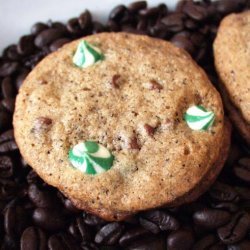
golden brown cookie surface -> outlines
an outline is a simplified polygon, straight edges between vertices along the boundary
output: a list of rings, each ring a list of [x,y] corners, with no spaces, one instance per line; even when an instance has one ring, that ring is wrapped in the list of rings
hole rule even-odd
[[[101,209],[110,213],[105,216],[103,212],[99,214],[108,219],[113,219],[112,214],[129,214],[142,210],[173,203],[199,185],[213,167],[224,158],[220,154],[227,145],[229,133],[225,125],[222,103],[219,94],[211,84],[205,74],[193,61],[188,54],[167,42],[147,37],[121,33],[105,33],[83,38],[99,47],[105,56],[104,60],[84,69],[76,67],[71,61],[79,41],[72,42],[44,59],[30,74],[21,88],[17,99],[14,122],[16,140],[25,159],[47,183],[57,187],[81,207],[98,214]],[[87,140],[96,141],[110,150],[115,158],[112,168],[104,173],[93,175],[85,174],[73,167],[68,158],[69,149],[80,142]],[[216,115],[214,123],[207,131],[193,131],[182,118],[189,106],[201,105]]]
[[[224,18],[220,25],[214,45],[215,64],[223,86],[228,96],[228,100],[225,102],[230,116],[238,128],[245,139],[250,143],[250,10],[239,14],[232,14]]]

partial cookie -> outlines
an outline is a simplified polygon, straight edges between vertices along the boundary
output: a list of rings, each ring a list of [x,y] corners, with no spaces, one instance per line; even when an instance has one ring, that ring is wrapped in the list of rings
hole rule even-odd
[[[196,198],[213,182],[223,165],[230,143],[230,129],[224,119],[223,105],[219,94],[209,81],[205,74],[186,52],[164,41],[147,37],[123,33],[101,33],[73,42],[47,57],[38,64],[23,83],[17,98],[14,119],[15,137],[24,158],[46,182],[58,188],[80,208],[87,210],[109,220],[121,220],[136,212],[160,206],[181,204]]]
[[[238,129],[244,139],[250,144],[250,10],[239,14],[232,14],[224,18],[220,25],[217,36],[214,43],[214,49],[215,63],[217,71],[221,80],[222,95],[230,118]]]

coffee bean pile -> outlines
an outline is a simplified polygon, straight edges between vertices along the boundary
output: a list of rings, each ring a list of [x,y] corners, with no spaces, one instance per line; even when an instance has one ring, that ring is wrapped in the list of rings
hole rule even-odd
[[[95,216],[79,210],[57,190],[43,182],[21,157],[13,136],[12,119],[16,96],[18,89],[29,72],[46,55],[58,49],[64,44],[74,39],[91,34],[106,31],[124,31],[147,35],[171,41],[176,45],[186,49],[201,66],[205,69],[215,86],[217,81],[213,63],[212,43],[215,37],[219,23],[224,16],[232,12],[240,12],[250,7],[250,0],[223,0],[216,2],[205,0],[198,2],[188,1],[180,1],[174,12],[164,4],[148,8],[147,3],[143,1],[131,3],[129,6],[119,5],[110,12],[107,24],[102,24],[93,20],[90,12],[86,10],[78,17],[70,19],[66,24],[50,21],[46,23],[39,22],[32,26],[30,34],[22,36],[17,44],[8,46],[0,58],[0,246],[1,250],[21,249],[26,250],[75,250],[79,249],[86,250],[104,249],[109,250],[121,249],[134,250],[165,250],[211,249],[245,250],[250,249],[250,149],[234,131],[232,148],[226,164],[216,183],[212,186],[208,192],[195,202],[180,207],[157,209],[141,213],[124,222],[107,222]]]

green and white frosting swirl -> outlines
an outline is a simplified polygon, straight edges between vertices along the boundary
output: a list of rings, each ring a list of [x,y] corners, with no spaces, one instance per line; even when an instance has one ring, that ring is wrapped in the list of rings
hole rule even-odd
[[[114,159],[114,157],[107,148],[93,141],[86,141],[80,143],[76,145],[71,149],[69,151],[69,159],[72,165],[76,168],[84,173],[92,175],[98,174],[104,172],[108,170],[112,167]]]
[[[85,40],[81,40],[79,44],[75,53],[73,57],[73,63],[77,66],[81,68],[85,68],[90,66],[96,63],[97,61],[105,59],[104,58],[104,56],[98,48],[92,45],[86,41]]]
[[[215,116],[214,112],[210,111],[208,111],[202,106],[197,105],[196,107],[195,105],[190,107],[189,107],[184,115],[184,119],[190,128],[194,130],[206,130],[213,125],[214,119],[215,121]]]

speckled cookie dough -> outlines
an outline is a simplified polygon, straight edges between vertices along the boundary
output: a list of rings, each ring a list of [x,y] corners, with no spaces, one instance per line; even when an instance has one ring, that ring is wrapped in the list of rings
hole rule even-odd
[[[14,119],[15,138],[24,158],[46,182],[58,188],[79,207],[96,214],[108,220],[121,220],[138,211],[166,205],[180,204],[194,199],[210,186],[223,165],[229,146],[230,130],[226,124],[220,95],[209,81],[207,77],[186,52],[164,41],[147,37],[123,33],[103,33],[83,38],[68,44],[61,49],[42,60],[27,77],[18,94]],[[93,59],[82,50],[76,55],[79,45],[83,40],[101,55],[101,60]],[[109,162],[104,164],[103,160]]]
[[[214,44],[214,49],[215,63],[221,82],[222,94],[224,97],[225,105],[228,111],[229,116],[239,130],[244,139],[250,144],[250,10],[239,14],[232,14],[224,18],[221,23]]]

